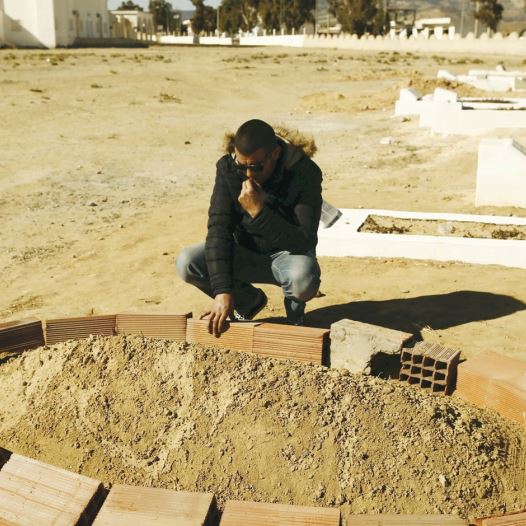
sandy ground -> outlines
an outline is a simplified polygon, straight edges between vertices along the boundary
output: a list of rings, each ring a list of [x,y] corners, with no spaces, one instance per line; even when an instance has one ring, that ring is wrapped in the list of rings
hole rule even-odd
[[[526,436],[520,426],[490,412],[471,407],[457,398],[438,396],[403,384],[318,366],[295,364],[232,351],[216,350],[183,343],[150,340],[139,337],[97,338],[68,342],[26,353],[0,367],[0,382],[6,394],[0,419],[0,443],[18,452],[102,480],[107,486],[117,483],[216,493],[221,509],[227,499],[341,507],[344,518],[359,513],[452,513],[471,519],[493,513],[520,509],[526,507]]]
[[[419,129],[415,119],[391,118],[398,89],[409,84],[432,92],[438,67],[464,73],[470,66],[495,67],[501,57],[427,56],[319,51],[180,47],[143,50],[0,51],[0,224],[0,322],[32,316],[43,318],[122,312],[203,312],[210,301],[176,278],[173,261],[181,248],[204,239],[209,197],[224,134],[253,116],[313,134],[319,148],[315,158],[324,171],[324,197],[336,206],[443,212],[526,215],[524,210],[474,207],[478,137],[435,137]],[[162,442],[156,451],[149,433],[128,450],[111,450],[111,444],[130,442],[117,419],[130,417],[138,407],[154,413],[156,434],[171,422],[170,392],[157,383],[157,373],[178,385],[161,349],[157,368],[149,377],[142,361],[126,367],[126,348],[114,351],[122,364],[108,367],[96,347],[64,347],[54,353],[44,349],[1,365],[9,396],[2,408],[1,443],[23,453],[113,482],[119,481],[187,488],[206,486],[202,465],[193,465],[187,475],[169,467],[200,456],[164,458],[174,444]],[[387,259],[321,258],[323,294],[309,303],[308,323],[324,327],[345,317],[414,332],[461,350],[466,358],[486,349],[524,358],[524,328],[526,322],[524,270],[502,267]],[[357,475],[370,469],[370,478],[351,482],[352,470],[339,472],[341,488],[306,481],[294,494],[294,474],[276,495],[272,482],[253,482],[258,470],[227,481],[215,467],[213,483],[221,494],[305,503],[346,504],[349,511],[453,511],[472,516],[475,507],[493,512],[522,504],[523,475],[510,454],[499,465],[499,444],[477,457],[476,452],[494,436],[503,436],[523,453],[524,433],[489,414],[472,413],[459,402],[443,402],[397,387],[393,403],[388,396],[368,414],[337,390],[336,402],[346,403],[381,435],[370,447],[378,456],[398,428],[396,412],[382,413],[382,404],[417,403],[439,411],[440,426],[416,426],[412,436],[436,442],[439,432],[455,442],[458,429],[473,455],[456,466],[467,484],[464,489],[437,479],[448,457],[437,452],[430,473],[424,474],[417,458],[390,497],[363,447],[356,449]],[[320,371],[301,371],[298,387],[281,385],[280,408],[291,397],[309,399],[321,410],[308,416],[287,406],[287,412],[305,420],[315,442],[319,425],[328,449],[309,456],[303,443],[272,455],[289,455],[283,469],[293,471],[324,465],[326,480],[334,480],[330,470],[347,460],[323,461],[323,455],[343,455],[334,445],[338,423],[327,421],[323,396],[347,381],[366,407],[383,388],[376,380],[322,380]],[[258,398],[249,397],[239,413],[226,413],[224,427],[242,428],[257,410]],[[122,384],[111,382],[119,374],[146,374],[134,398],[122,397]],[[265,286],[271,300],[260,318],[274,318],[284,315],[280,290]],[[188,369],[192,379],[211,366],[222,358],[207,355]],[[227,436],[223,456],[250,455]],[[202,421],[189,419],[170,430],[167,440],[180,440],[178,433]],[[399,466],[396,446],[383,462],[394,474]],[[412,479],[421,481],[427,490],[413,503]],[[60,426],[72,413],[82,420],[71,431]],[[350,444],[368,439],[341,425]],[[152,388],[161,398],[157,407],[152,400],[138,401]],[[205,428],[199,443],[206,451],[208,434],[218,426]],[[485,481],[472,479],[471,472],[488,468]],[[75,434],[85,423],[91,434],[78,441]],[[204,386],[205,396],[232,396]],[[266,425],[279,430],[281,423],[267,415]],[[253,437],[256,451],[265,451],[261,437]],[[526,145],[526,132],[513,132],[513,137]],[[511,68],[524,67],[518,59],[504,61]],[[91,393],[91,374],[102,383]],[[393,136],[393,144],[381,145],[381,137]],[[237,358],[228,356],[222,366],[229,368]],[[479,435],[469,428],[479,422],[483,427]],[[276,432],[277,447],[288,438]],[[183,381],[180,404],[188,400]],[[113,401],[119,405],[112,411],[103,409]],[[347,415],[337,403],[335,415]],[[34,435],[35,420],[43,433]],[[243,375],[249,388],[254,377]],[[510,136],[509,132],[496,132],[492,136]],[[109,464],[101,451],[111,452]],[[77,375],[86,366],[86,377]]]
[[[523,67],[519,59],[360,53],[337,50],[241,49],[177,47],[141,50],[0,51],[1,156],[0,161],[0,317],[1,321],[33,316],[44,318],[122,311],[175,312],[190,310],[201,313],[208,305],[208,299],[176,278],[173,262],[181,248],[204,239],[208,201],[224,132],[232,130],[252,116],[294,127],[315,137],[319,150],[315,158],[324,171],[324,197],[337,206],[426,211],[525,215],[524,209],[475,208],[474,201],[478,137],[441,137],[419,129],[415,119],[391,118],[398,89],[409,84],[432,92],[436,70],[443,66],[458,74],[472,67],[493,67],[502,60],[510,68]],[[522,337],[526,321],[524,271],[500,267],[402,260],[321,258],[323,296],[310,302],[309,323],[326,327],[343,316],[415,332],[427,327],[433,337],[462,350],[465,357],[489,348],[518,358],[524,352]],[[284,315],[280,290],[267,286],[271,301],[262,318]],[[511,133],[518,140],[526,143],[525,131]],[[394,144],[379,144],[384,136],[393,136]],[[502,130],[492,136],[510,136]]]

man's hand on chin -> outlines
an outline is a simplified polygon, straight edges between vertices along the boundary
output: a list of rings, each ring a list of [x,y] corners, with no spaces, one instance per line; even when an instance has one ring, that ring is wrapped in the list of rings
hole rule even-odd
[[[243,182],[241,191],[239,195],[238,200],[243,209],[254,219],[262,210],[267,194],[262,189],[260,185],[255,181],[251,179],[248,179]]]
[[[210,334],[214,334],[218,338],[225,327],[225,323],[228,317],[233,317],[234,305],[234,299],[232,293],[223,293],[215,296],[215,298],[211,310],[206,312],[200,316],[200,319],[209,319],[209,324],[208,329]]]

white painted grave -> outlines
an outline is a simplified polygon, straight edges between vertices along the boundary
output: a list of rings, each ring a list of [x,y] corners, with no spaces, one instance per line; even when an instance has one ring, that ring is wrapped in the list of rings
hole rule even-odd
[[[365,209],[341,209],[342,217],[329,228],[319,230],[317,252],[318,256],[401,258],[444,261],[457,261],[478,264],[494,264],[509,267],[526,268],[526,241],[514,240],[469,238],[445,236],[367,233],[358,231],[369,215],[377,215],[408,219],[441,220],[454,224],[455,221],[465,221],[505,225],[526,226],[526,218],[443,213],[427,213],[400,211]]]
[[[510,128],[515,129],[526,128],[526,99],[459,99],[454,91],[437,88],[434,93],[432,102],[421,107],[419,127],[429,127],[434,132],[446,135],[453,134],[475,135],[485,133],[498,128]]]
[[[468,75],[455,75],[446,70],[439,70],[436,77],[470,85],[480,90],[493,91],[515,91],[526,90],[526,71],[507,71],[501,68],[494,70],[469,70]]]
[[[395,103],[395,116],[416,115],[420,117],[419,127],[430,128],[434,132],[445,134],[459,134],[474,135],[484,133],[496,128],[526,128],[526,98],[461,98],[453,91],[440,88],[436,88],[433,94],[422,97],[420,93],[410,88],[405,88],[400,90],[399,100]]]
[[[478,153],[478,160],[476,194],[476,206],[488,205],[499,206],[514,206],[526,208],[526,149],[511,138],[505,139],[485,139],[480,142]]]

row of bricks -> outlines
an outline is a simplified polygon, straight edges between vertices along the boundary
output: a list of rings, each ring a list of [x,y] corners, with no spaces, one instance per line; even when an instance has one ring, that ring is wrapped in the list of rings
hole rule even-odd
[[[279,525],[310,526],[338,526],[342,523],[339,509],[236,501],[228,501],[220,519],[213,494],[115,485],[107,492],[99,481],[15,454],[11,454],[0,448],[0,523],[19,526],[90,526],[114,526],[118,525],[141,526],[147,524],[189,526],[273,526]],[[347,518],[347,526],[465,526],[466,522],[454,515],[355,515]],[[477,526],[520,526],[526,519],[526,510],[501,517],[488,517],[477,520]]]
[[[263,356],[294,360],[308,363],[321,364],[328,349],[328,330],[263,323],[231,323],[219,337],[209,334],[207,320],[193,320],[191,314],[165,315],[118,314],[114,315],[48,320],[43,324],[37,320],[0,325],[0,351],[20,351],[37,347],[45,343],[52,344],[71,339],[80,339],[92,335],[139,334],[150,337],[171,339],[247,352],[252,352]]]
[[[189,526],[258,526],[294,525],[299,526],[338,526],[342,523],[339,509],[236,501],[227,501],[224,511],[220,520],[214,495],[210,493],[187,492],[156,488],[145,488],[116,485],[107,493],[99,481],[18,455],[0,449],[0,524],[23,526],[35,525],[44,526],[114,526],[118,525],[141,526],[147,524]],[[465,526],[466,522],[454,515],[357,515],[348,517],[347,526]],[[501,516],[480,518],[476,522],[477,526],[525,526],[526,510]]]
[[[188,319],[188,315],[161,315],[119,314],[119,315],[50,320],[46,324],[46,336],[50,344],[55,338],[59,341],[72,338],[78,339],[93,334],[110,334],[121,333],[142,334],[154,337],[176,339],[255,353],[262,355],[320,364],[326,362],[326,352],[328,348],[328,331],[321,329],[294,327],[262,323],[234,323],[218,338],[209,334],[206,321]],[[442,367],[436,370],[436,374],[444,374],[445,378],[434,376],[432,381],[421,371],[403,368],[400,379],[450,395],[456,381],[457,395],[477,405],[494,409],[503,415],[526,426],[526,362],[505,357],[496,353],[486,353],[470,359],[458,366],[458,375],[455,375],[459,353],[440,346],[421,342],[412,350],[404,348],[402,356],[419,356],[423,360],[427,351],[435,357],[447,357],[446,373]],[[44,342],[41,322],[33,320],[25,323],[0,325],[0,351],[12,350],[14,345],[19,350],[40,345]],[[40,331],[40,337],[36,338],[35,331]],[[447,386],[443,390],[444,380]]]

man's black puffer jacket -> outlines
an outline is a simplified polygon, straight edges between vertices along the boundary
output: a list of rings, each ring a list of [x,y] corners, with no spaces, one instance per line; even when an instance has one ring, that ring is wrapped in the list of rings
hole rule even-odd
[[[304,254],[316,247],[318,226],[321,212],[322,198],[321,192],[322,174],[318,166],[304,154],[302,149],[278,139],[282,149],[272,177],[263,184],[263,190],[268,194],[263,209],[255,218],[251,218],[241,207],[238,200],[244,178],[236,169],[233,159],[228,154],[219,159],[216,166],[216,178],[209,209],[208,230],[205,248],[206,259],[214,295],[232,291],[234,283],[232,267],[233,257],[233,244],[237,243],[257,253],[264,254],[285,250],[295,254]]]

